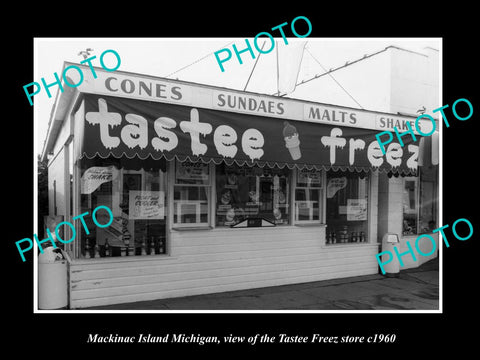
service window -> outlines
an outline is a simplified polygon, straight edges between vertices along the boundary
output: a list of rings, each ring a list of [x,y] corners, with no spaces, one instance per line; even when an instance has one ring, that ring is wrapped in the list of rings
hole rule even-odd
[[[295,192],[295,223],[320,223],[322,219],[322,209],[323,175],[322,171],[313,169],[311,170],[304,169],[296,171]]]
[[[229,226],[234,225],[248,218],[263,218],[277,225],[285,225],[289,224],[289,184],[290,170],[286,168],[282,169],[265,167],[261,168],[257,166],[252,167],[222,164],[216,167],[216,226]]]
[[[211,187],[210,184],[209,165],[199,162],[195,163],[186,161],[182,162],[177,161],[175,168],[174,199],[174,226],[179,227],[187,227],[209,225],[209,203]]]
[[[343,172],[327,171],[326,204],[326,221],[327,225],[326,244],[343,243],[359,243],[367,241],[368,217],[368,197],[369,179],[367,174],[347,171]]]

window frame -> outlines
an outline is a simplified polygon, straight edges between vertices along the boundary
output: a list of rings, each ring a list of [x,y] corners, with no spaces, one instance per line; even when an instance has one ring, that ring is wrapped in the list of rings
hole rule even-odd
[[[213,195],[212,186],[214,180],[212,168],[212,163],[205,164],[208,170],[208,184],[186,184],[177,182],[176,174],[177,166],[181,162],[175,158],[170,168],[172,173],[171,178],[171,182],[172,186],[169,188],[171,193],[171,202],[172,206],[171,219],[171,228],[175,230],[199,228],[202,229],[212,229],[212,199]],[[175,218],[177,202],[179,200],[175,200],[175,187],[201,187],[206,188],[207,210],[207,221],[203,222],[187,223],[175,222]]]
[[[312,187],[298,186],[298,169],[295,167],[291,173],[292,177],[291,182],[292,189],[291,192],[292,196],[291,205],[292,221],[292,225],[314,225],[325,224],[326,204],[326,193],[325,195],[326,188],[325,184],[326,180],[326,170],[316,170],[321,172],[321,187]],[[307,190],[314,189],[319,189],[319,220],[299,220],[298,217],[296,194],[296,189],[303,189]]]
[[[327,231],[325,234],[325,246],[329,247],[330,246],[360,246],[366,244],[375,244],[375,241],[371,239],[372,233],[377,233],[372,230],[372,226],[376,226],[376,220],[372,218],[372,207],[379,205],[374,205],[375,191],[378,195],[378,188],[375,188],[374,181],[374,176],[375,176],[373,172],[369,172],[364,175],[367,177],[366,184],[367,214],[366,225],[366,229],[364,232],[365,238],[363,242],[358,241],[356,242],[352,242],[348,241],[343,243],[338,241],[338,238],[336,243],[327,243]],[[324,189],[325,191],[324,195],[325,197],[324,207],[325,221],[326,226],[328,226],[326,218],[327,196],[326,192],[327,188],[327,172],[329,171],[324,171],[325,175]],[[350,172],[348,169],[346,172]]]
[[[162,257],[171,256],[170,251],[170,233],[168,227],[170,215],[169,203],[170,199],[168,196],[169,188],[168,167],[166,168],[164,182],[165,180],[164,188],[166,205],[165,206],[165,240],[164,244],[165,248],[164,252],[159,254],[153,253],[147,255],[143,254],[132,254],[128,256],[108,256],[100,257],[95,254],[95,257],[90,258],[83,256],[82,241],[77,241],[73,249],[72,258],[76,261],[93,261],[97,262],[108,261],[132,261],[139,258],[146,259],[153,256],[158,257]],[[122,167],[117,168],[118,172],[117,178],[111,181],[111,197],[112,205],[110,208],[115,218],[121,215],[115,213],[115,209],[120,208],[120,204],[124,201],[124,175],[140,175],[140,191],[147,191],[147,174],[148,170],[141,168],[139,170],[127,169]],[[82,168],[81,161],[74,162],[73,172],[74,171],[74,208],[77,214],[81,214],[81,192],[80,185]],[[92,215],[92,194],[86,194],[89,217]],[[75,227],[77,230],[84,227],[77,218],[75,221]],[[132,233],[131,242],[135,241]],[[155,170],[159,172],[162,170]]]
[[[217,188],[216,175],[217,167],[223,164],[213,165],[212,175],[212,186],[216,186],[212,191],[212,223],[211,228],[218,228],[222,229],[226,228],[230,228],[230,225],[217,225]],[[292,220],[292,207],[291,203],[292,195],[291,196],[292,188],[292,169],[287,168],[288,170],[288,176],[286,176],[287,182],[286,191],[287,189],[286,200],[288,203],[288,210],[290,211],[285,219],[289,222],[288,223],[282,224],[276,224],[276,226],[287,227],[293,225]],[[250,167],[247,165],[236,165],[234,166],[243,167]],[[261,166],[255,165],[256,166],[263,169]],[[230,165],[224,164],[226,166]]]

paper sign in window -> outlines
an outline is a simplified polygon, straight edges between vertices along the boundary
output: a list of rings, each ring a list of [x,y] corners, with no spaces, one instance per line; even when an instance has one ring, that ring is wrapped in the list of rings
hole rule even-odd
[[[360,221],[367,220],[367,203],[366,199],[347,199],[347,221]]]
[[[338,191],[346,187],[347,185],[347,179],[346,177],[342,177],[340,178],[332,178],[328,181],[327,190],[327,198],[333,198]]]
[[[113,166],[109,166],[107,167],[91,167],[85,171],[81,178],[81,194],[90,194],[100,187],[103,183],[111,181],[115,179],[118,175],[118,170]]]
[[[142,191],[131,190],[129,193],[129,219],[137,220],[142,219],[164,219],[164,204],[165,196],[163,191]]]

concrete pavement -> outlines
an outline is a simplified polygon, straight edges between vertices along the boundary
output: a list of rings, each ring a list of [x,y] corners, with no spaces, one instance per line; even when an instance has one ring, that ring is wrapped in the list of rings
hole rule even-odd
[[[186,297],[129,303],[88,308],[94,310],[439,310],[439,280],[438,259],[434,259],[415,269],[401,270],[397,277],[386,277],[379,274],[281,286]]]

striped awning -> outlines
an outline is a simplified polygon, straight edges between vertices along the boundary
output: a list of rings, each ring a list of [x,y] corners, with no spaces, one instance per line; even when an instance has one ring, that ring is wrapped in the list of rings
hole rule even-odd
[[[244,165],[254,165],[274,167],[330,169],[363,172],[375,170],[403,175],[416,174],[418,164],[419,146],[408,137],[403,138],[404,146],[395,141],[389,144],[385,156],[381,150],[375,136],[379,131],[369,129],[348,127],[282,119],[156,102],[89,94],[84,95],[83,139],[79,155],[83,158],[114,158],[166,160],[196,161]]]

